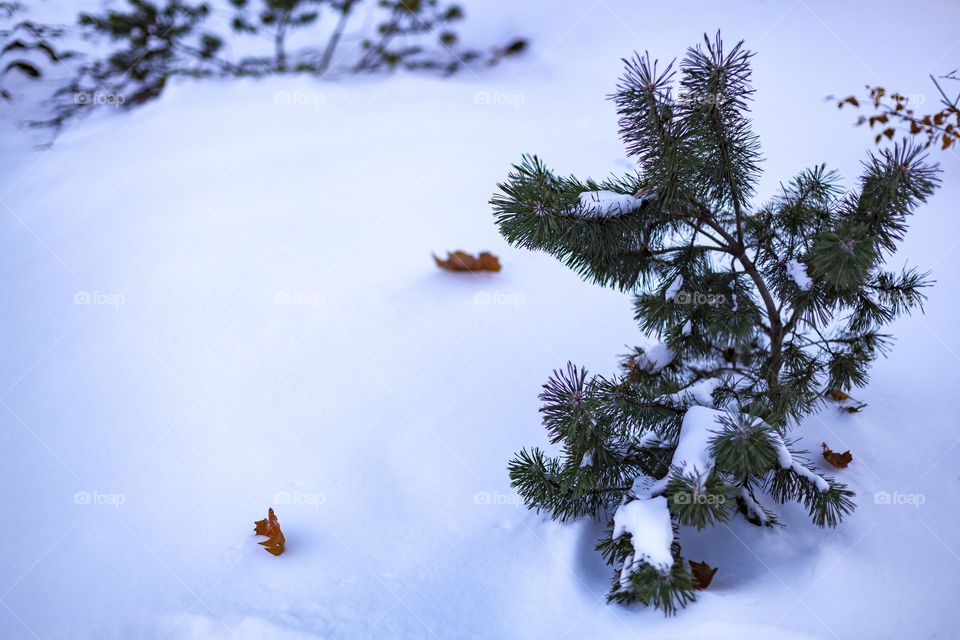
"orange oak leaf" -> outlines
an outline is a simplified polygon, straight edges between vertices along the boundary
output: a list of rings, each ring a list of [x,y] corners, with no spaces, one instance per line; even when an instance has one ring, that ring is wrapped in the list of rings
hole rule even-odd
[[[823,453],[825,460],[833,466],[841,469],[846,468],[852,460],[852,455],[849,450],[842,453],[833,452],[825,443],[822,443]]]
[[[458,250],[453,252],[447,252],[447,260],[442,260],[435,255],[433,257],[438,267],[446,271],[467,272],[484,271],[499,272],[501,268],[499,260],[496,256],[488,252],[482,252],[476,257],[463,251]]]
[[[718,568],[709,566],[706,562],[697,562],[688,560],[694,580],[694,587],[697,589],[706,589],[711,582]]]
[[[277,518],[274,513],[273,509],[269,508],[267,519],[260,520],[255,522],[255,534],[260,535],[267,536],[268,539],[258,543],[266,549],[271,554],[278,556],[284,552],[285,548],[285,539]]]

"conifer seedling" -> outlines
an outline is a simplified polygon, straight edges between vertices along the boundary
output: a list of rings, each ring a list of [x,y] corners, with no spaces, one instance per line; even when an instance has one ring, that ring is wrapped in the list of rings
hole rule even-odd
[[[935,192],[939,171],[916,146],[901,143],[868,157],[856,188],[844,194],[837,174],[821,165],[802,171],[768,202],[758,202],[755,191],[761,164],[760,148],[749,119],[751,55],[742,42],[728,49],[718,35],[687,51],[676,74],[672,63],[662,68],[646,54],[630,60],[615,93],[621,137],[638,168],[634,174],[598,182],[557,175],[535,156],[523,157],[492,200],[500,233],[513,245],[550,253],[588,281],[633,293],[638,327],[661,341],[651,348],[634,348],[615,375],[598,376],[572,364],[554,373],[543,387],[541,412],[553,451],[522,449],[509,463],[510,480],[528,506],[561,521],[585,517],[606,519],[610,528],[596,547],[615,570],[608,599],[622,603],[641,602],[671,614],[695,599],[695,581],[682,555],[678,534],[680,527],[708,528],[739,513],[755,525],[778,525],[775,503],[798,501],[818,527],[834,527],[854,509],[853,492],[844,484],[819,472],[793,436],[807,417],[825,406],[825,393],[865,386],[871,362],[890,347],[891,338],[881,329],[902,314],[922,308],[928,276],[915,269],[888,270],[886,262],[905,235],[908,217]]]

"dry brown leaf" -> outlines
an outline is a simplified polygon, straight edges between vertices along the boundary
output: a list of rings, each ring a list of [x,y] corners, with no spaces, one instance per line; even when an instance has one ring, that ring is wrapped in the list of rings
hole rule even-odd
[[[447,260],[442,260],[435,255],[433,257],[438,267],[445,270],[450,271],[462,272],[467,271],[471,272],[482,271],[499,272],[501,268],[500,262],[496,256],[488,252],[482,252],[476,257],[463,251],[458,250],[453,252],[447,252]]]
[[[688,560],[694,580],[694,587],[697,589],[706,589],[710,584],[718,568],[709,566],[706,562],[697,562]]]
[[[277,518],[274,513],[273,509],[269,508],[267,519],[260,520],[255,522],[255,534],[260,535],[267,536],[268,539],[258,543],[266,549],[271,554],[278,556],[284,552],[285,546],[285,539]]]
[[[852,460],[852,455],[849,450],[842,453],[833,452],[825,443],[822,443],[823,453],[825,460],[833,466],[841,469],[846,468]]]
[[[857,400],[848,394],[840,390],[834,389],[830,389],[825,392],[825,396],[839,404],[839,409],[850,413],[854,413],[858,412],[868,405]]]

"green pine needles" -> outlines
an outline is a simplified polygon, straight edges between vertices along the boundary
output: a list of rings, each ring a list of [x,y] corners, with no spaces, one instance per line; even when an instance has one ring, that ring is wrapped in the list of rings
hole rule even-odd
[[[636,322],[663,342],[624,357],[624,371],[611,377],[593,376],[573,365],[555,373],[543,387],[541,412],[555,455],[536,448],[521,450],[509,464],[510,478],[528,506],[561,521],[587,516],[607,519],[611,529],[596,547],[616,570],[609,600],[649,604],[669,614],[695,599],[695,580],[684,564],[677,534],[680,526],[703,528],[723,522],[738,512],[754,524],[772,526],[779,522],[771,503],[800,502],[818,527],[835,526],[854,509],[853,493],[843,484],[816,472],[787,432],[824,403],[824,392],[864,386],[870,363],[890,345],[881,327],[900,315],[922,307],[929,280],[916,270],[887,271],[883,265],[905,234],[907,217],[936,190],[939,170],[916,147],[900,144],[869,158],[855,192],[843,194],[836,173],[820,166],[804,171],[766,205],[753,203],[760,160],[759,144],[748,119],[751,53],[740,44],[726,50],[719,35],[690,50],[679,66],[679,87],[671,64],[661,71],[647,54],[630,61],[613,98],[620,114],[620,135],[638,166],[637,174],[597,182],[556,175],[536,157],[524,157],[492,200],[500,231],[511,244],[552,254],[587,280],[635,293]]]

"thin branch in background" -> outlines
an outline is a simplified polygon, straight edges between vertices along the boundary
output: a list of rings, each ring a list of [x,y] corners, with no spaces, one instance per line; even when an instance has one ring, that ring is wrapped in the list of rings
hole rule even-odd
[[[924,113],[920,110],[924,96],[910,96],[897,92],[890,92],[882,86],[867,86],[868,97],[862,99],[852,95],[837,102],[838,108],[864,108],[864,104],[872,106],[873,115],[860,115],[856,122],[857,126],[866,124],[872,129],[876,127],[882,129],[875,136],[876,143],[892,139],[899,133],[905,138],[920,138],[925,148],[938,144],[942,150],[948,149],[960,139],[960,87],[952,97],[946,87],[946,82],[960,82],[960,78],[955,70],[938,78],[930,74],[931,79],[939,94],[940,110]]]

